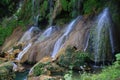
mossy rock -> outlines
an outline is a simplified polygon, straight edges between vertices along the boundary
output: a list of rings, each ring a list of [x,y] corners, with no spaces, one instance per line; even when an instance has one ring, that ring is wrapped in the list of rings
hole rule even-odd
[[[64,71],[64,68],[60,67],[60,66],[53,62],[40,62],[39,64],[38,62],[36,66],[34,66],[33,71],[33,76],[46,75],[59,75],[60,74],[61,76]]]
[[[0,80],[13,80],[15,76],[14,72],[12,71],[13,67],[13,66],[12,62],[7,62],[0,64]]]

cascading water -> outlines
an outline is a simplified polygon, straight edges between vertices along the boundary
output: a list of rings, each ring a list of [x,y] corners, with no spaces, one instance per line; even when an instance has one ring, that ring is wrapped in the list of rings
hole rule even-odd
[[[15,72],[18,66],[14,63],[12,61],[13,67],[13,69]]]
[[[43,41],[43,40],[51,35],[53,34],[51,33],[53,33],[58,29],[54,26],[51,26],[45,30],[38,39],[37,41]]]
[[[103,11],[98,17],[96,26],[93,32],[93,36],[94,34],[93,38],[94,54],[95,52],[94,56],[95,60],[94,59],[95,63],[95,66],[97,62],[101,62],[102,60],[103,64],[103,66],[106,59],[106,56],[109,56],[107,55],[111,56],[111,55],[114,51],[114,46],[113,39],[112,35],[113,37],[112,32],[112,23],[110,19],[109,10],[108,8],[105,8]]]
[[[46,36],[47,37],[51,35],[52,31],[52,27],[48,27],[50,28],[46,29],[42,35],[42,36]]]
[[[19,42],[24,42],[30,40],[32,37],[33,32],[35,31],[39,31],[39,28],[37,27],[32,27],[27,31],[26,31],[22,37]]]
[[[16,59],[18,60],[22,60],[21,59],[26,52],[28,51],[32,44],[33,43],[29,43],[23,50],[24,51],[21,51],[18,55]]]
[[[21,51],[18,55],[16,59],[18,60],[22,60],[21,59],[26,52],[28,51],[32,44],[33,43],[29,42],[30,39],[32,39],[32,37],[35,32],[39,32],[39,29],[36,27],[32,27],[27,31],[26,31],[22,38],[21,38],[19,42],[23,42],[28,41],[28,43],[26,47],[25,45],[25,49],[24,47],[23,51]]]
[[[35,19],[34,26],[38,27],[39,26],[38,22],[39,18],[40,15],[37,15]]]
[[[55,58],[55,57],[57,53],[60,49],[61,48],[63,43],[65,42],[66,38],[72,30],[74,26],[74,25],[78,18],[74,20],[69,24],[64,33],[56,42],[54,46],[53,53],[52,51],[51,57],[54,58]]]
[[[39,11],[39,1],[41,0],[32,0],[32,13],[34,24],[34,26],[38,27],[39,26],[38,21],[40,16]]]
[[[89,42],[90,35],[88,35],[86,41],[85,40],[86,43],[83,51],[85,52],[87,50]]]
[[[57,30],[55,26],[51,26],[47,28],[41,35],[38,39],[37,41],[40,42],[42,41],[46,38],[52,35],[52,33],[53,33]],[[31,68],[29,72],[29,74],[32,72],[33,68]]]
[[[20,0],[18,8],[16,13],[19,13],[23,4],[23,0]]]

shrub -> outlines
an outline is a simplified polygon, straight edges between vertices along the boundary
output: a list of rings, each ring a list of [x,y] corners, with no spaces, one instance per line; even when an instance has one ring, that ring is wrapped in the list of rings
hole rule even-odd
[[[99,0],[85,0],[84,4],[84,8],[83,11],[84,9],[84,14],[92,14],[94,12],[99,12],[102,8],[103,6],[104,8],[105,1]]]
[[[39,63],[34,67],[33,72],[34,76],[38,76],[44,73],[45,72],[44,67],[49,64],[49,62],[43,63],[39,62],[41,63]]]
[[[67,48],[64,54],[62,54],[58,60],[58,64],[61,64],[59,65],[71,68],[71,66],[74,67],[80,68],[78,67],[85,65],[86,65],[87,61],[88,59],[89,61],[89,57],[88,53],[77,51],[76,51],[73,49],[69,47],[70,48]]]
[[[45,65],[43,63],[39,63],[36,67],[35,65],[33,72],[35,76],[38,76],[42,74],[43,73],[43,69]]]
[[[114,64],[103,69],[102,72],[101,72],[97,74],[95,74],[85,73],[81,75],[81,79],[79,80],[119,80],[120,78],[119,73],[120,75],[120,64],[118,64],[118,62],[120,59],[120,54],[117,54],[116,56],[116,60],[117,60]]]
[[[12,70],[13,68],[13,66],[11,62],[5,62],[7,63],[2,63],[0,67],[0,80],[14,80],[15,76],[15,74]]]

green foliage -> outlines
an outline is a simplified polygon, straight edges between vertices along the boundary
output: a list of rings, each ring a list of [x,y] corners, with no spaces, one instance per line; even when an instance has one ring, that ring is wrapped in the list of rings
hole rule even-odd
[[[90,14],[98,12],[103,8],[101,7],[105,7],[104,6],[105,1],[99,0],[86,0],[84,3],[84,7],[83,11],[84,9],[84,14]]]
[[[40,9],[40,13],[41,17],[46,18],[48,18],[48,16],[45,16],[48,14],[49,16],[49,14],[45,12],[48,10],[48,2],[45,0],[44,1],[42,5],[41,3]]]
[[[0,3],[1,6],[0,11],[1,12],[0,17],[1,18],[12,15],[15,11],[17,7],[16,7],[18,2],[20,1],[18,0],[19,1],[7,0],[1,0]]]
[[[15,79],[15,75],[14,72],[5,72],[7,73],[3,73],[1,74],[0,72],[0,80],[14,80]],[[8,70],[6,68],[1,68],[6,71]]]
[[[85,72],[81,74],[77,75],[81,77],[79,79],[75,78],[73,79],[72,73],[69,73],[65,74],[64,78],[66,79],[64,80],[119,80],[120,78],[119,73],[120,75],[120,64],[118,63],[120,59],[120,54],[117,54],[116,57],[117,62],[116,60],[114,64],[107,67],[104,67],[101,72],[100,72],[96,74],[89,73]]]
[[[10,36],[17,25],[17,21],[14,19],[10,19],[10,20],[6,18],[5,18],[1,24],[0,27],[0,45],[1,47],[4,42],[6,38],[6,37]]]
[[[64,77],[65,80],[73,80],[72,77],[72,71],[67,71],[69,72],[65,74]]]
[[[7,62],[2,64],[1,63],[0,70],[0,80],[13,80],[15,77],[15,75],[13,71],[12,70],[13,66],[11,62]]]
[[[49,62],[45,63],[41,63],[41,62],[35,66],[33,70],[34,75],[37,76],[38,76],[44,73],[45,71],[44,72],[44,67],[49,64]]]
[[[93,74],[85,73],[81,75],[81,79],[79,80],[119,80],[120,78],[119,74],[120,74],[119,68],[120,70],[120,64],[119,67],[117,67],[114,65],[112,66],[110,66],[102,70],[102,72],[98,74]]]
[[[69,17],[74,18],[79,15],[78,13],[79,13],[79,8],[81,7],[79,6],[81,3],[79,3],[80,1],[79,0],[70,0],[69,2],[68,0],[61,0],[62,7],[63,11],[69,12]],[[78,5],[79,4],[79,5]],[[67,15],[68,15],[68,14]]]
[[[114,64],[103,69],[102,72],[101,72],[97,74],[95,74],[85,73],[81,75],[81,79],[79,80],[119,80],[120,78],[119,73],[120,75],[120,64],[118,64],[118,62],[120,59],[120,54],[117,54],[116,57],[117,60]]]
[[[42,74],[43,73],[43,69],[45,65],[41,63],[40,63],[36,66],[35,66],[33,71],[35,76],[38,76]]]
[[[68,6],[69,2],[66,0],[61,0],[62,7],[64,11],[67,11],[68,10]]]
[[[1,47],[4,42],[6,38],[6,37],[10,36],[13,30],[13,27],[9,27],[5,28],[4,27],[0,28],[0,45]]]
[[[34,11],[32,9],[32,4],[31,0],[24,0],[22,6],[19,10],[19,11],[16,12],[15,15],[17,17],[18,21],[23,21],[25,23],[23,24],[28,24],[30,21],[32,24],[32,19],[33,17],[32,16]]]
[[[14,16],[10,18],[4,18],[0,25],[0,46],[2,46],[6,38],[10,36],[15,28],[18,26],[23,26],[23,27],[20,28],[24,28],[24,25],[25,25],[24,22],[18,21]]]
[[[120,61],[120,53],[119,53],[115,55],[117,61]]]
[[[58,60],[58,63],[62,66],[69,67],[71,70],[71,66],[72,68],[75,67],[79,68],[81,66],[86,65],[87,61],[88,59],[89,61],[89,57],[88,53],[77,51],[75,51],[75,50],[71,48],[67,48],[67,49],[63,55],[62,54]]]
[[[118,66],[120,65],[120,53],[119,53],[115,55],[116,59],[116,62],[114,64]]]

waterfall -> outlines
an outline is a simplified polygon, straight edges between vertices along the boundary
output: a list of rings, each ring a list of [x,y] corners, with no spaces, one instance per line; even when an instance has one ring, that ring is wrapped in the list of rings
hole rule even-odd
[[[78,18],[74,20],[67,26],[67,28],[65,30],[64,34],[57,40],[54,46],[54,47],[51,57],[54,58],[55,58],[55,57],[57,53],[60,49],[61,48],[63,43],[65,42],[66,38],[72,30],[76,21]]]
[[[90,35],[88,33],[87,38],[85,42],[86,43],[83,51],[85,52],[87,50],[89,42]]]
[[[100,61],[104,62],[103,63],[103,65],[106,59],[106,55],[111,52],[112,53],[114,52],[114,48],[113,37],[112,32],[111,28],[112,30],[111,26],[112,28],[112,23],[110,19],[109,10],[108,8],[105,8],[103,11],[98,17],[96,26],[94,30],[94,35],[93,33],[94,37],[93,39],[94,43],[93,46],[94,44],[94,50],[95,56],[94,54],[95,58],[95,63],[99,62]],[[110,53],[109,55],[111,55]]]
[[[24,51],[21,51],[18,55],[16,59],[18,60],[22,60],[21,59],[26,52],[28,51],[32,44],[33,43],[29,43],[23,50]]]
[[[38,14],[35,19],[34,26],[38,27],[39,25],[38,20],[39,22],[39,16],[41,15]]]
[[[52,31],[52,27],[48,27],[50,28],[46,29],[42,35],[42,36],[46,36],[47,37],[51,35]]]
[[[32,26],[28,31],[26,31],[22,38],[21,38],[19,42],[28,42],[27,46],[24,46],[26,47],[22,50],[24,51],[21,51],[18,55],[16,59],[18,60],[22,60],[21,59],[26,52],[28,51],[32,44],[32,43],[28,41],[32,38],[32,35],[36,32],[34,31],[38,31],[40,30],[36,27]]]
[[[39,12],[39,1],[41,0],[32,0],[32,14],[33,18],[34,26],[38,27],[40,25],[38,23],[40,15]]]
[[[18,66],[13,62],[12,63],[13,65],[13,69],[15,72]]]
[[[23,42],[27,41],[31,39],[34,32],[34,31],[38,31],[40,30],[36,27],[33,27],[33,26],[27,31],[26,31],[22,37],[19,42]]]
[[[18,13],[19,13],[22,7],[23,3],[23,2],[24,1],[20,0],[17,11],[15,12]]]
[[[43,40],[51,35],[53,34],[51,33],[53,33],[58,29],[54,26],[51,26],[47,28],[41,35],[38,39],[38,41],[43,41]]]

